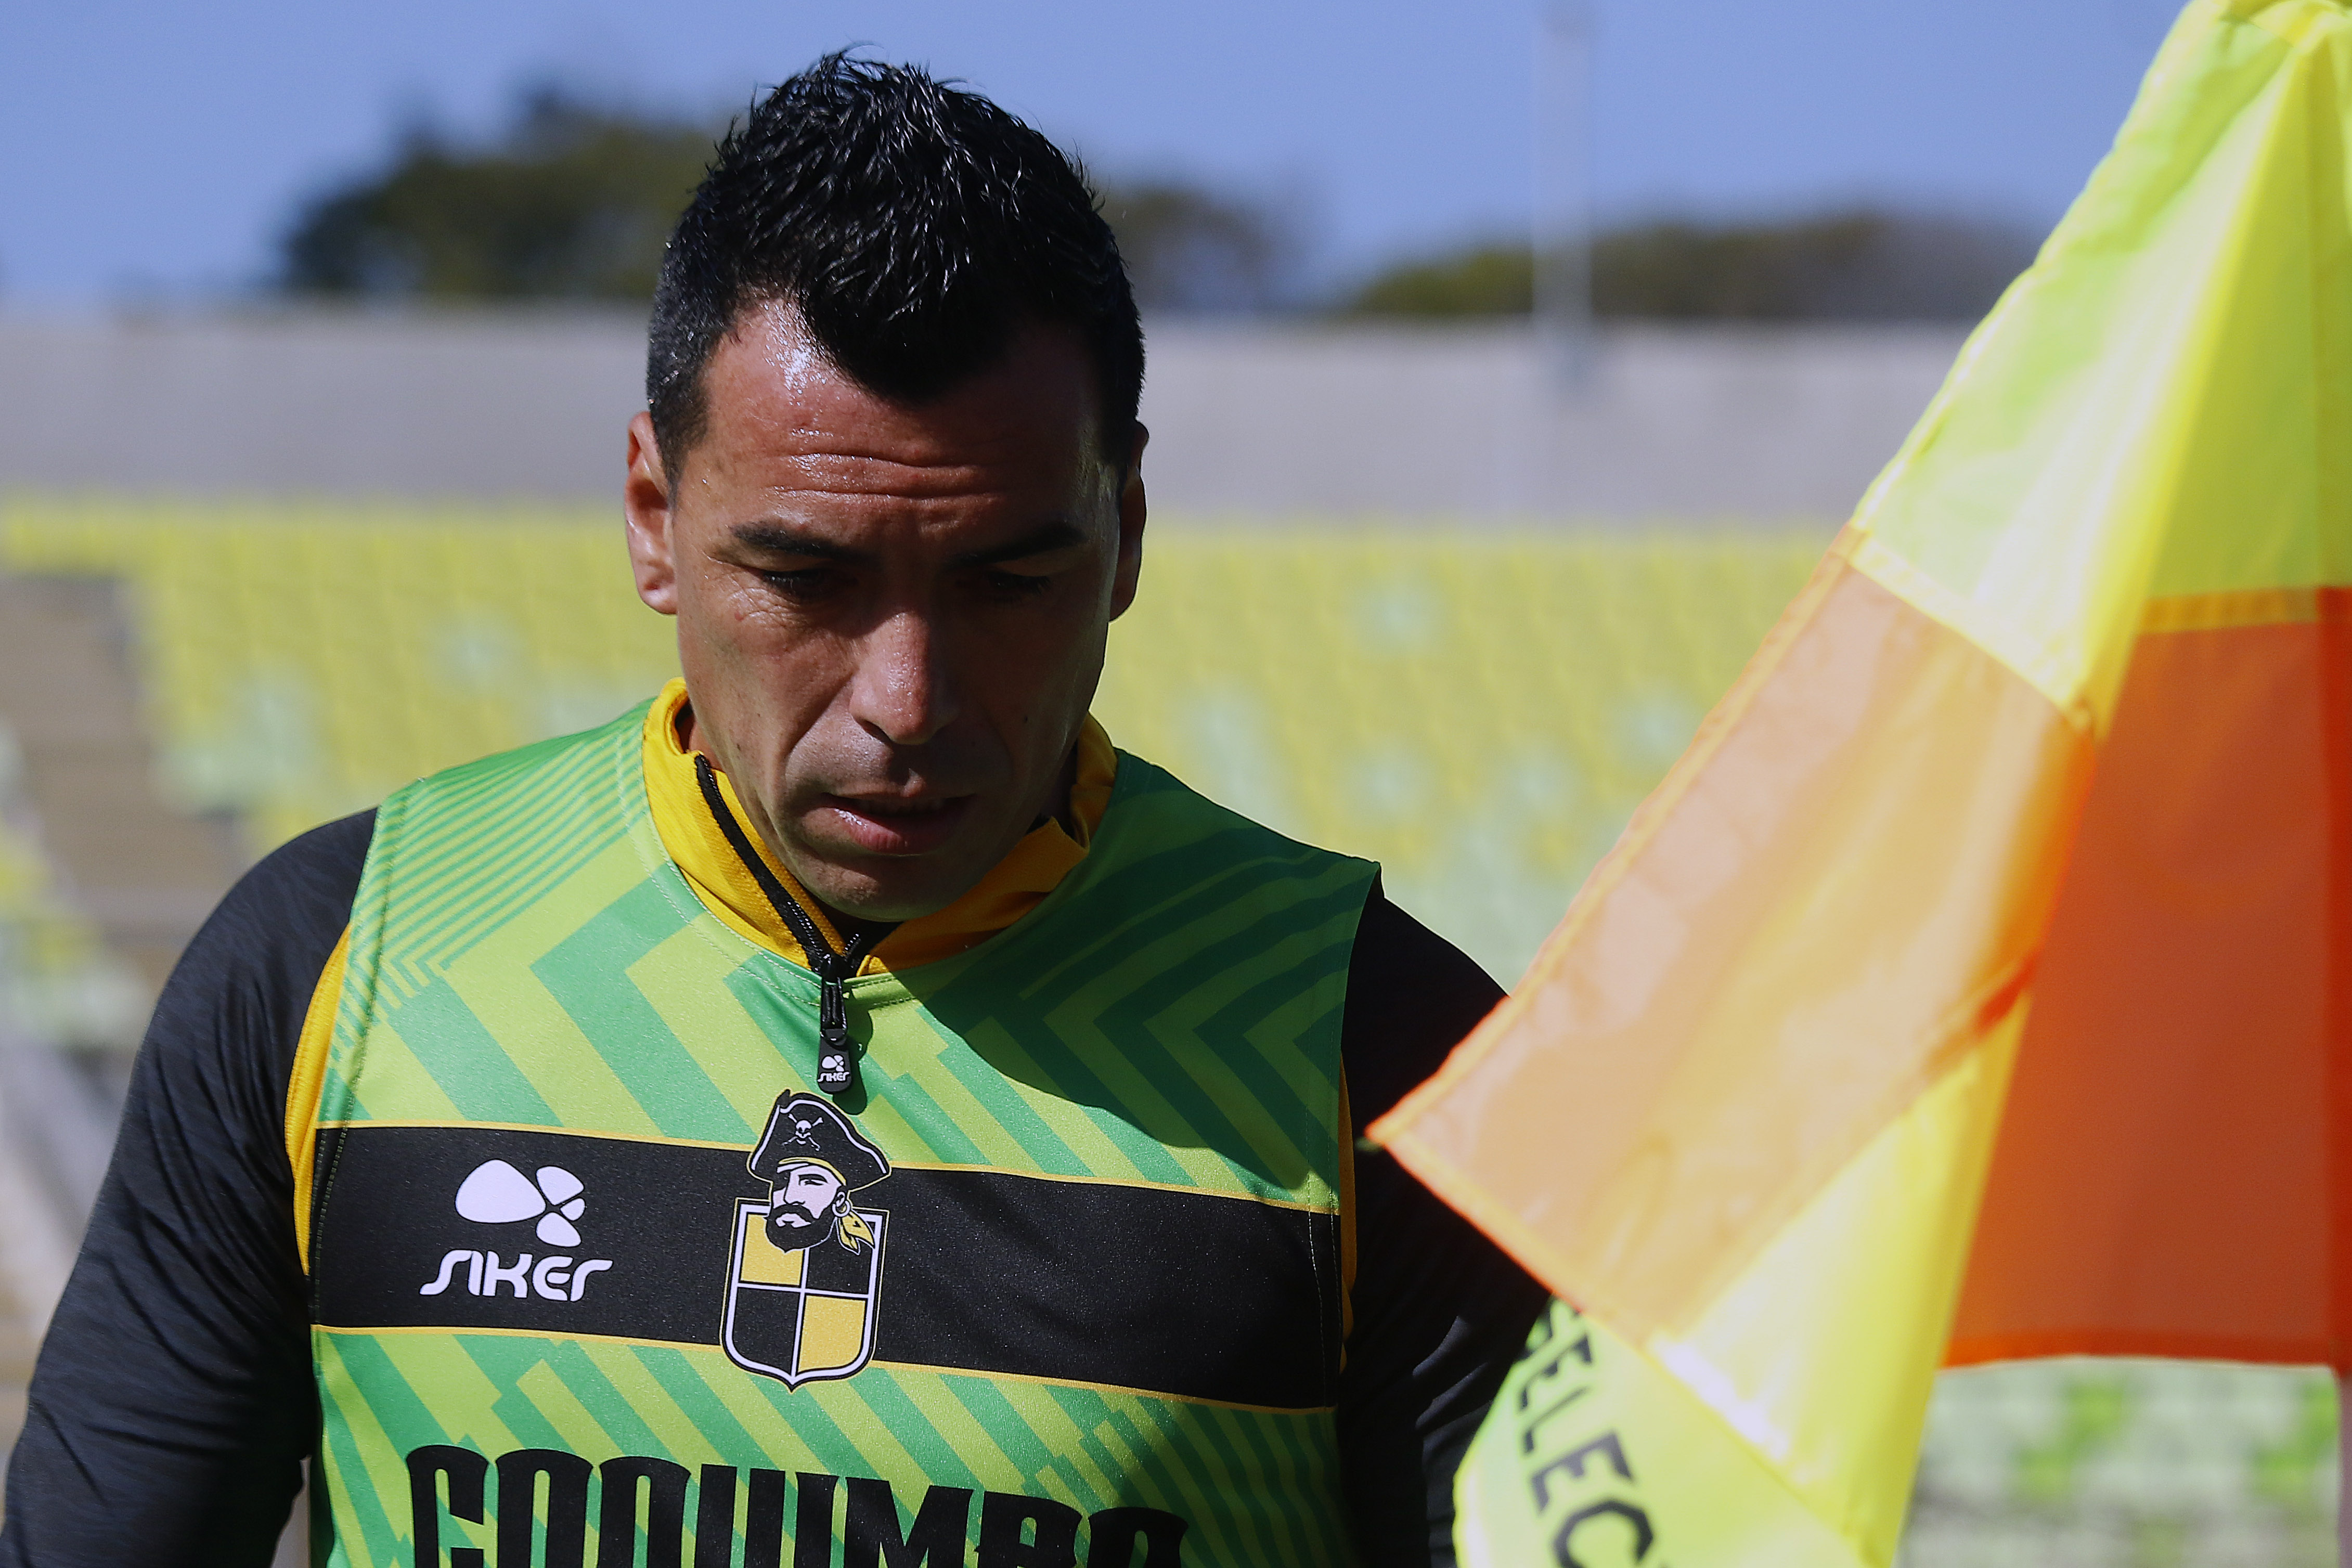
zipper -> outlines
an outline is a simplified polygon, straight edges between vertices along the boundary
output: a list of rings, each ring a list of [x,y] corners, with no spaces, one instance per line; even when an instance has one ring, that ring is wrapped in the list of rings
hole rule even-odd
[[[706,755],[696,754],[697,779],[714,821],[786,926],[800,944],[820,982],[816,1087],[835,1099],[856,1087],[856,1045],[847,1028],[845,983],[870,950],[897,928],[896,925],[863,927],[838,951],[758,852],[725,800],[713,766]]]

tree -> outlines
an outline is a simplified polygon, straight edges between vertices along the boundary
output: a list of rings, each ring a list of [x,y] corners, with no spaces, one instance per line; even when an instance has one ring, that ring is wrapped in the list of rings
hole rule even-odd
[[[529,94],[505,136],[488,148],[463,148],[430,128],[409,135],[385,168],[324,193],[302,205],[282,243],[281,282],[293,292],[327,295],[445,298],[649,301],[668,234],[713,153],[710,128],[596,109],[550,88]]]
[[[1591,263],[1593,308],[1602,317],[1696,319],[1972,319],[1983,313],[2034,254],[2032,239],[2006,225],[1864,210],[1770,225],[1647,224],[1604,232],[1594,243]],[[1390,268],[1361,287],[1344,308],[1349,314],[1431,318],[1521,315],[1531,309],[1533,267],[1528,246],[1483,245]]]
[[[2035,254],[2032,239],[2006,225],[1863,210],[1778,225],[1706,226],[1685,223],[1654,223],[1605,234],[1595,246],[1592,274],[1594,311],[1604,316],[1766,319],[1974,319],[1983,314]]]
[[[1102,212],[1116,235],[1140,307],[1147,313],[1228,313],[1263,311],[1279,305],[1293,247],[1278,217],[1265,206],[1181,182],[1150,182],[1098,188]]]
[[[488,146],[466,146],[430,128],[409,134],[380,169],[322,193],[300,207],[282,243],[280,282],[290,292],[337,297],[649,301],[667,235],[713,154],[713,128],[594,107],[551,88],[527,94],[505,134]],[[1269,208],[1181,182],[1157,181],[1104,187],[1100,200],[1130,268],[1139,304],[1150,312],[1255,311],[1278,304],[1294,246]]]
[[[1374,277],[1356,294],[1347,308],[1353,315],[1446,318],[1526,315],[1532,308],[1534,271],[1530,248],[1523,244],[1479,246],[1450,256],[1394,267]]]

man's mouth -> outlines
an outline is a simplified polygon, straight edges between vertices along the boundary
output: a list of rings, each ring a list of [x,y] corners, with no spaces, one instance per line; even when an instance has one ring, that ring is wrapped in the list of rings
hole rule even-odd
[[[964,821],[975,798],[970,794],[911,799],[894,796],[830,796],[824,797],[824,807],[834,814],[847,837],[868,853],[897,856],[920,855],[940,846],[953,836]]]

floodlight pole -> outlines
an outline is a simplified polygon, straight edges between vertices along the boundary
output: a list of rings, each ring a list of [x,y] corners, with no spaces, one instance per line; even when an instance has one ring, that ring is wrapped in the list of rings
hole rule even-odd
[[[2352,1568],[2352,1434],[2347,1434],[2347,1412],[2352,1410],[2352,1375],[2338,1373],[2336,1379],[2338,1396],[2338,1471],[2339,1480],[2336,1531],[2340,1568]]]
[[[1590,152],[1591,24],[1588,0],[1542,0],[1536,22],[1534,192],[1531,239],[1534,323],[1547,376],[1556,392],[1568,395],[1586,388],[1593,373],[1591,244],[1591,239]]]

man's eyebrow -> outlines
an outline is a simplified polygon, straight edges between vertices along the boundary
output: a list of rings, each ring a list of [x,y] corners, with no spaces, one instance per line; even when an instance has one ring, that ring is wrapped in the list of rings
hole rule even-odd
[[[846,546],[814,531],[774,521],[757,521],[734,525],[730,533],[736,543],[748,549],[772,554],[805,557],[856,565],[871,564],[876,559],[873,553]]]
[[[878,558],[872,552],[842,544],[821,534],[779,521],[764,520],[737,524],[730,530],[733,540],[742,547],[765,553],[811,558],[854,565],[872,565]],[[1005,544],[954,556],[948,564],[956,569],[990,566],[1084,544],[1086,533],[1066,519],[1054,519]]]
[[[953,557],[950,564],[958,568],[981,567],[1003,563],[1084,544],[1087,535],[1066,519],[1055,519],[1006,544],[982,550],[968,552]]]

